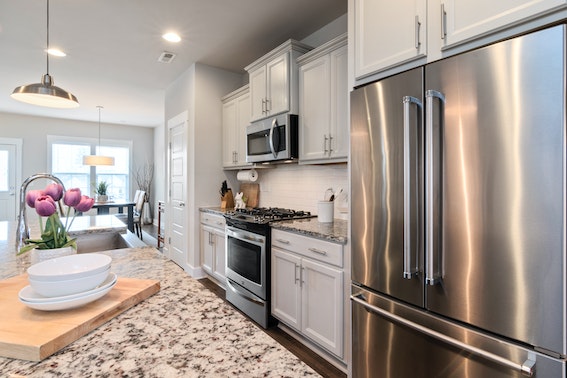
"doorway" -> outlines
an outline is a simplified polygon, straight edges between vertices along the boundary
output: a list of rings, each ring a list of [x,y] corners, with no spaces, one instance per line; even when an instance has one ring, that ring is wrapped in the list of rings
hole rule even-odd
[[[0,138],[0,221],[16,221],[16,212],[19,196],[17,189],[17,185],[22,181],[22,139]]]
[[[187,211],[186,204],[187,192],[186,194],[187,183],[186,179],[187,173],[187,122],[188,112],[183,112],[168,121],[168,187],[168,197],[167,212],[168,234],[166,246],[167,246],[167,256],[185,270],[187,263]]]

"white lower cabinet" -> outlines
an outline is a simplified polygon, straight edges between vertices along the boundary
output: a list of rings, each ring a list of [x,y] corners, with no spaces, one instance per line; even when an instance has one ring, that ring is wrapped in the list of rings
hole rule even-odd
[[[342,358],[344,353],[343,340],[343,291],[344,273],[342,267],[342,245],[323,241],[279,230],[272,230],[272,239],[271,265],[272,271],[272,288],[271,307],[272,315],[283,323],[338,357]]]
[[[225,234],[224,230],[225,222],[224,217],[208,213],[201,213],[200,238],[201,258],[203,270],[224,284],[225,278],[225,264],[226,260],[225,245]]]

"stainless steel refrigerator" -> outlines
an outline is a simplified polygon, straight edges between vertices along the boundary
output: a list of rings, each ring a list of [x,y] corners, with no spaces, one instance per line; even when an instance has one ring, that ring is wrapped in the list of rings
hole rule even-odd
[[[354,377],[400,378],[441,377],[566,377],[567,336],[566,315],[566,126],[565,25],[559,25],[446,59],[355,89],[351,95],[352,291],[353,340],[352,369]]]

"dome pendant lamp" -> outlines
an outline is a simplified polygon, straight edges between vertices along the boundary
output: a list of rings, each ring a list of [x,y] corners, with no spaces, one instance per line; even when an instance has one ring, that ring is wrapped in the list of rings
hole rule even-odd
[[[49,55],[47,52],[47,73],[42,77],[41,82],[22,86],[15,88],[11,96],[13,98],[19,101],[35,105],[56,108],[74,108],[79,107],[79,103],[77,99],[74,95],[59,87],[55,86],[52,78],[49,74]],[[47,50],[49,50],[49,0],[47,0]]]
[[[87,155],[83,157],[83,164],[90,166],[113,166],[115,163],[114,157],[109,156],[95,155]],[[98,123],[99,129],[99,141],[98,146],[100,151],[100,134],[101,126],[100,115],[102,106],[97,106],[99,113],[99,119]]]

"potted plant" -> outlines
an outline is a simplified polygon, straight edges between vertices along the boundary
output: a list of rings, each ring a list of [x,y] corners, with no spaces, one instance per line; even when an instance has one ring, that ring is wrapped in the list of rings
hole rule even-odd
[[[39,217],[41,235],[39,239],[29,239],[25,240],[26,245],[21,248],[17,253],[18,255],[26,252],[32,250],[31,260],[32,264],[46,259],[75,253],[76,249],[76,244],[75,239],[70,238],[68,232],[76,216],[77,212],[85,212],[91,209],[95,200],[87,196],[82,195],[80,189],[76,188],[71,189],[64,192],[62,185],[53,183],[49,185],[43,190],[32,190],[28,191],[25,197],[25,201],[28,206],[35,209]],[[57,207],[60,207],[63,216],[63,211],[60,203],[61,199],[67,207],[65,218],[65,225],[61,220],[58,213]],[[71,207],[75,210],[72,218],[70,218]],[[47,217],[44,228],[42,217]]]
[[[109,186],[107,182],[103,180],[99,182],[97,186],[95,188],[95,193],[97,196],[97,202],[107,202],[108,200],[108,196],[107,192]]]
[[[153,164],[146,163],[143,165],[138,167],[134,172],[134,177],[139,189],[145,191],[145,201],[143,209],[142,220],[143,224],[151,224],[153,221],[151,213],[151,207],[150,203],[152,183],[154,176],[154,168]]]

